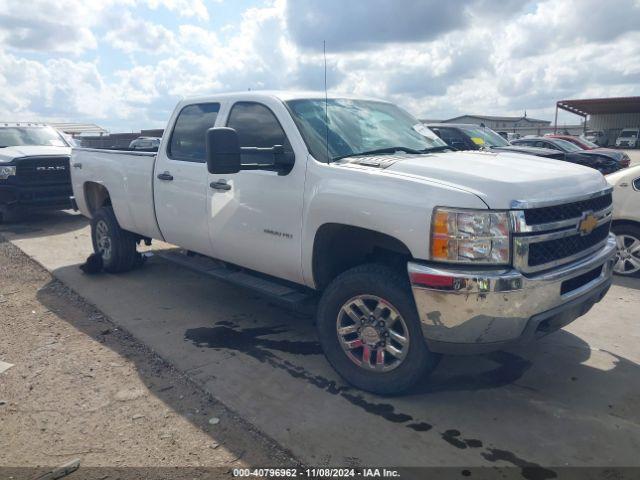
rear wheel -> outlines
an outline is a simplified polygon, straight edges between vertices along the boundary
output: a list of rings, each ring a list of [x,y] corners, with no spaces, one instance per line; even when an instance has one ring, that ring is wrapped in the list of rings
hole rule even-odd
[[[640,276],[640,227],[635,225],[622,224],[613,227],[612,230],[616,237],[616,242],[617,248],[616,257],[614,265],[614,273],[627,276]]]
[[[136,267],[138,263],[138,254],[136,248],[136,238],[132,233],[122,229],[119,225],[111,207],[102,207],[95,212],[91,221],[91,230],[94,252],[102,256],[104,270],[111,273],[119,273],[129,271]]]
[[[401,274],[385,266],[374,264],[369,264],[354,268],[338,276],[323,293],[318,310],[317,325],[319,337],[328,361],[343,378],[360,389],[379,394],[395,394],[403,392],[435,368],[440,356],[429,351],[423,337],[420,324],[408,282]]]

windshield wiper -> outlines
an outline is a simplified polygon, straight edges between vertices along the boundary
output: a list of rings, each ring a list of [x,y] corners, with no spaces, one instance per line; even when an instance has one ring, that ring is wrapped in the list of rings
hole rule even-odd
[[[447,145],[442,145],[444,146],[439,146],[427,148],[421,151],[420,153],[431,153],[443,151],[447,150],[456,151],[458,150],[454,147]]]
[[[389,147],[377,149],[354,153],[333,157],[330,161],[336,161],[344,158],[362,156],[379,154],[392,153],[399,151],[411,154],[419,154],[432,153],[447,150],[456,150],[455,148],[447,145],[431,147],[420,150],[407,147]]]
[[[332,161],[340,160],[341,159],[351,157],[371,155],[379,154],[392,153],[399,151],[412,154],[420,154],[425,153],[425,150],[420,150],[414,149],[407,147],[386,147],[384,148],[376,149],[360,152],[343,155],[332,158]]]

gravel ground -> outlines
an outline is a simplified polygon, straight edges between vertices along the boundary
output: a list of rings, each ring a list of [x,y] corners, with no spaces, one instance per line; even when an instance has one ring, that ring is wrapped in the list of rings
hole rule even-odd
[[[197,387],[125,332],[118,329],[103,315],[59,282],[15,247],[0,238],[0,360],[15,365],[0,374],[0,467],[31,467],[56,466],[73,459],[80,459],[81,469],[67,478],[88,478],[77,476],[84,467],[173,467],[177,466],[216,467],[218,475],[242,466],[292,466],[298,464],[290,455]],[[193,471],[171,469],[171,478],[197,478]]]

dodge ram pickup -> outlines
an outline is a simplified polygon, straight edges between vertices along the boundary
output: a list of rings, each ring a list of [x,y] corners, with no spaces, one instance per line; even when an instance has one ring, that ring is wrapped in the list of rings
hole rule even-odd
[[[230,269],[227,278],[250,286],[279,285],[283,296],[295,299],[294,290],[317,300],[316,320],[318,336],[328,361],[345,380],[362,389],[384,395],[405,391],[434,368],[442,354],[471,354],[499,349],[553,332],[587,312],[609,289],[616,246],[610,231],[612,204],[611,188],[599,172],[583,166],[510,152],[454,151],[410,114],[391,103],[368,99],[276,92],[242,92],[180,101],[171,117],[157,153],[74,149],[71,157],[73,190],[78,209],[91,220],[93,246],[108,272],[124,272],[137,266],[137,243],[159,239],[214,259]]]
[[[71,148],[59,132],[48,126],[42,124],[22,123],[0,123],[0,222],[14,220],[26,209],[58,209],[70,207],[71,184],[69,168],[69,160]]]

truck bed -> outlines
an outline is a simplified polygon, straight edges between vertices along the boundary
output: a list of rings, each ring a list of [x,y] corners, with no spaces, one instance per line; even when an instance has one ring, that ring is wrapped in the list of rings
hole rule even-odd
[[[110,193],[113,208],[122,228],[152,238],[163,239],[157,224],[154,206],[153,191],[154,168],[156,153],[148,152],[86,148],[73,148],[71,157],[73,191],[80,211],[85,215],[91,217],[92,205],[88,205],[92,200],[85,195],[85,188],[89,182],[103,185]]]

